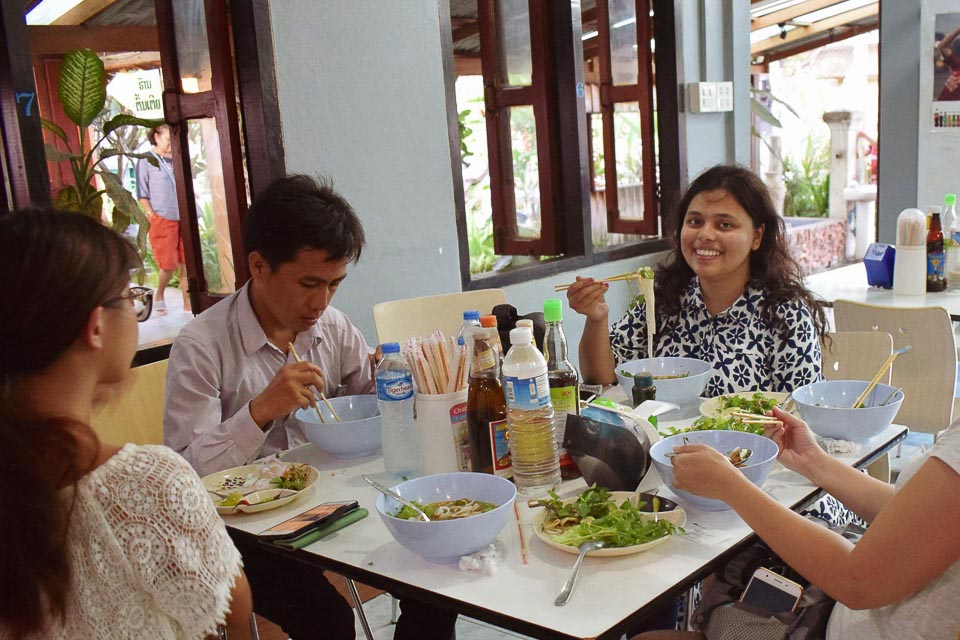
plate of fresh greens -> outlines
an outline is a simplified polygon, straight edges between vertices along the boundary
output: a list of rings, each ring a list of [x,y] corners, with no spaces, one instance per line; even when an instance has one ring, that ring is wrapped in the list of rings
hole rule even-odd
[[[761,391],[745,391],[732,394],[727,394],[708,399],[702,402],[700,406],[700,414],[708,417],[729,416],[732,412],[739,411],[764,415],[774,407],[783,405],[790,396],[790,393]]]
[[[586,541],[602,540],[605,544],[604,548],[588,552],[589,556],[621,556],[647,551],[668,541],[672,536],[684,533],[682,528],[686,521],[685,511],[679,506],[671,510],[654,512],[655,504],[637,503],[637,493],[621,491],[613,492],[595,486],[587,489],[577,497],[562,499],[551,491],[548,498],[535,502],[544,509],[534,518],[533,529],[538,538],[548,545],[568,553],[577,554],[579,545]]]
[[[224,516],[240,512],[252,513],[280,507],[293,501],[313,485],[319,477],[319,472],[310,465],[299,463],[287,463],[272,457],[252,464],[233,468],[212,474],[200,479],[211,496],[218,512]]]

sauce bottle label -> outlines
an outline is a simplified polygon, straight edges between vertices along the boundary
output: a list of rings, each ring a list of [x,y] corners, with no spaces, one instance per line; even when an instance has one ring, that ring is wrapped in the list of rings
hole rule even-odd
[[[521,378],[509,376],[504,376],[506,403],[510,409],[527,410],[536,410],[544,408],[551,404],[549,384],[547,374],[545,373],[534,378]]]
[[[556,387],[550,389],[551,400],[556,414],[566,413],[577,414],[577,387],[572,386],[566,387]]]
[[[502,420],[489,423],[490,448],[493,460],[494,474],[503,477],[511,478],[513,474],[512,467],[512,462],[509,447],[509,434],[507,420]]]
[[[453,435],[455,454],[457,458],[457,463],[459,471],[470,471],[472,463],[467,418],[467,402],[462,402],[451,407],[450,412],[450,419]]]
[[[493,349],[486,349],[478,354],[474,354],[471,366],[471,371],[473,374],[477,374],[494,366],[496,362],[496,356]]]
[[[943,278],[945,267],[945,253],[937,253],[928,253],[928,259],[927,272],[928,278]]]

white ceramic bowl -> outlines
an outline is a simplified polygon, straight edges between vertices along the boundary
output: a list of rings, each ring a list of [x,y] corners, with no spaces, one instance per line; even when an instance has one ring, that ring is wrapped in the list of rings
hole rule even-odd
[[[643,371],[649,371],[655,378],[656,400],[683,406],[697,401],[714,371],[712,364],[698,359],[679,357],[658,357],[650,359],[631,360],[616,366],[615,370],[619,384],[628,398],[632,398],[633,378],[621,375],[621,369],[633,374]],[[657,379],[658,376],[667,376],[680,375],[686,373],[687,377],[679,378]]]
[[[395,540],[407,549],[431,562],[444,563],[457,562],[461,556],[468,555],[485,548],[495,540],[512,514],[512,506],[516,496],[516,486],[508,480],[494,475],[480,473],[458,472],[431,475],[403,482],[391,488],[402,497],[424,504],[445,500],[469,498],[499,505],[494,510],[461,519],[429,522],[400,519],[392,516],[403,507],[396,501],[381,494],[376,500],[376,509],[385,525]]]
[[[844,380],[812,383],[794,390],[793,394],[800,416],[816,434],[825,437],[862,442],[884,431],[894,420],[904,397],[904,393],[891,385],[878,384],[865,400],[863,408],[853,410],[852,406],[858,396],[866,389],[868,382]],[[889,399],[886,405],[878,406]]]
[[[355,395],[329,399],[341,422],[336,422],[328,408],[323,402],[317,402],[326,423],[322,424],[314,408],[301,409],[295,412],[294,418],[300,422],[310,440],[317,448],[338,458],[355,458],[373,455],[381,449],[381,418],[376,395]]]
[[[745,447],[753,450],[753,454],[740,470],[746,477],[758,487],[762,487],[773,466],[779,451],[777,444],[768,438],[747,432],[714,430],[716,431],[697,431],[669,436],[651,446],[650,453],[654,465],[665,484],[685,503],[691,507],[702,510],[713,511],[728,509],[728,505],[720,500],[706,498],[675,488],[672,463],[667,454],[671,454],[675,447],[684,444],[683,437],[687,438],[689,444],[705,444],[725,453],[739,447]]]

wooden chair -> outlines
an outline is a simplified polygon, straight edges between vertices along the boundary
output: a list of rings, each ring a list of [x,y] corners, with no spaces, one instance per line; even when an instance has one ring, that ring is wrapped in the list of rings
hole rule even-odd
[[[380,343],[395,341],[402,343],[412,337],[429,334],[440,329],[446,336],[456,336],[463,323],[463,311],[477,309],[482,315],[491,313],[492,307],[507,302],[503,289],[484,289],[480,290],[388,301],[376,304],[373,309],[374,321]]]
[[[896,308],[870,305],[838,299],[833,305],[837,331],[882,331],[891,334],[894,350],[910,345],[910,351],[898,357],[892,367],[891,384],[902,389],[905,397],[896,419],[896,423],[908,426],[912,430],[904,444],[907,449],[921,451],[932,444],[935,435],[952,423],[954,396],[957,374],[956,348],[951,320],[947,311],[940,307]],[[907,459],[903,454],[903,448],[898,448],[897,453],[890,461],[895,475]]]
[[[893,340],[891,334],[881,331],[851,331],[847,332],[835,332],[822,339],[822,369],[824,377],[828,380],[870,380],[884,363],[893,350]],[[886,481],[890,481],[890,460],[888,455],[884,455],[866,468],[873,477]],[[886,384],[890,383],[890,370],[879,382]]]

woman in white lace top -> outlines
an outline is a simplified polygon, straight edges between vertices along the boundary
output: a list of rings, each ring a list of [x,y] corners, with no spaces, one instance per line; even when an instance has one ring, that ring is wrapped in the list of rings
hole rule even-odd
[[[252,604],[239,556],[195,472],[177,454],[162,446],[126,446],[120,449],[99,442],[88,425],[98,387],[124,380],[137,345],[137,322],[127,280],[137,258],[128,242],[93,220],[75,213],[28,211],[0,216],[0,413],[0,449],[9,486],[0,496],[0,638],[208,638],[225,625],[232,638],[245,637]]]

